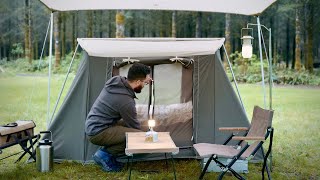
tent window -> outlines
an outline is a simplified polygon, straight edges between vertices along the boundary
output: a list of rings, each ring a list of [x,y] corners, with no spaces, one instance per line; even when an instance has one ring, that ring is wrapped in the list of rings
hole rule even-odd
[[[181,89],[182,70],[182,66],[179,62],[174,64],[166,64],[158,65],[154,66],[154,74],[155,96],[155,104],[158,105],[160,104],[163,105],[175,104],[180,103]]]

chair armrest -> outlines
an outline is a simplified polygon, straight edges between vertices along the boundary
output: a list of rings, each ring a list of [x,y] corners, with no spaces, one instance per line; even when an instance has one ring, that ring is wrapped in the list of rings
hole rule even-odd
[[[259,136],[253,137],[239,136],[233,136],[232,139],[235,140],[247,140],[245,141],[249,140],[251,141],[254,140],[265,141],[265,137]]]
[[[219,130],[222,131],[246,131],[250,129],[247,127],[220,127]]]

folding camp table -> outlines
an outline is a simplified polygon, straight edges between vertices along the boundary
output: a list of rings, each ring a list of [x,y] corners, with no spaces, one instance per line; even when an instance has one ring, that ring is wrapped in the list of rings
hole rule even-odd
[[[27,153],[31,156],[29,157],[35,160],[36,160],[34,147],[35,143],[39,140],[40,136],[39,134],[35,135],[34,134],[34,129],[35,125],[33,121],[26,121],[20,120],[13,123],[8,123],[10,124],[0,126],[0,154],[2,153],[2,149],[3,149],[16,145],[20,145],[24,152],[23,153],[15,162],[17,162],[21,160]],[[6,157],[1,159],[0,160],[1,160],[5,159],[13,155],[10,155]],[[28,144],[29,141],[29,146]]]
[[[128,179],[132,178],[131,177],[131,168],[134,155],[135,154],[139,154],[160,153],[165,153],[165,156],[168,152],[169,153],[171,154],[172,166],[174,174],[174,178],[176,179],[176,174],[174,164],[173,155],[178,154],[179,150],[179,149],[174,143],[169,133],[170,132],[158,132],[158,141],[156,142],[145,142],[145,137],[146,133],[144,132],[127,132],[126,135],[126,147],[125,152],[128,157],[131,157],[131,160],[129,166],[129,174]]]

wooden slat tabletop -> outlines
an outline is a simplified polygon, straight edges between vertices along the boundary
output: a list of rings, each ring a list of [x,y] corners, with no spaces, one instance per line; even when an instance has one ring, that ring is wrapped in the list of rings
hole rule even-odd
[[[179,152],[179,148],[175,145],[169,133],[170,132],[158,132],[158,141],[156,142],[145,142],[145,138],[146,132],[127,132],[126,135],[126,147],[125,151],[126,155],[130,156],[134,154],[149,153],[169,153],[176,154]]]

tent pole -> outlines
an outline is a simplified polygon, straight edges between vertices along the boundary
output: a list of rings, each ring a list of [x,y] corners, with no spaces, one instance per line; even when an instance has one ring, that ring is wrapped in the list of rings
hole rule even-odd
[[[61,89],[57,100],[51,116],[49,123],[50,126],[51,123],[56,110],[61,97],[63,91],[67,80],[68,78],[68,76],[70,73],[71,68],[76,54],[77,50],[79,46],[79,43],[77,43],[77,45],[71,61],[67,72],[66,76],[64,80],[64,82]]]
[[[271,28],[269,28],[269,109],[272,110],[272,90],[273,84],[272,67],[273,67],[272,64],[272,47],[271,34],[272,36],[271,32]],[[272,158],[273,160],[272,149],[270,152],[270,166],[269,164],[270,168],[271,173],[272,171]]]
[[[51,12],[50,29],[50,38],[49,55],[49,65],[48,69],[49,67],[48,74],[48,89],[47,110],[47,130],[49,127],[50,110],[50,93],[51,77],[51,72],[52,56],[52,51],[53,47],[52,49],[53,37],[53,12]]]
[[[271,28],[267,28],[266,26],[262,25],[260,26],[264,28],[269,32],[269,51],[267,55],[265,44],[264,45],[265,53],[267,57],[269,69],[269,100],[269,110],[272,110],[272,91],[273,83],[273,79],[272,72],[273,74],[272,67],[272,33]],[[249,23],[247,25],[247,29],[250,25],[254,26],[256,26],[259,24],[255,24]],[[261,32],[263,38],[263,34],[261,30]]]
[[[265,88],[264,75],[263,64],[262,55],[261,38],[261,26],[259,18],[259,15],[257,18],[258,30],[259,42],[259,46],[260,57],[261,65],[262,81],[264,96],[264,107],[266,110],[266,95]],[[271,111],[272,105],[272,71],[271,48],[271,27],[270,29],[266,29],[269,30],[269,58],[270,58],[268,62],[269,64],[269,84],[270,92],[269,90],[270,109]],[[270,160],[270,169],[272,172],[272,152],[271,150],[269,158]]]
[[[271,28],[269,28],[269,109],[272,110],[272,89],[273,83],[272,68],[273,67],[272,64],[272,42],[271,37],[272,33],[271,32]]]
[[[261,26],[259,16],[257,18],[258,29],[258,33],[259,47],[260,59],[261,69],[262,81],[264,102],[264,107],[266,110],[266,95],[265,84],[264,80],[265,80],[264,76],[263,61],[262,51],[261,40]]]
[[[233,79],[234,81],[238,96],[240,100],[241,105],[245,113],[246,113],[246,111],[243,104],[242,99],[240,95],[236,79],[235,78],[234,72],[233,72],[231,63],[230,62],[226,49],[224,44],[223,43],[223,47],[225,54],[226,52],[226,55],[228,62],[229,67],[232,74]]]

